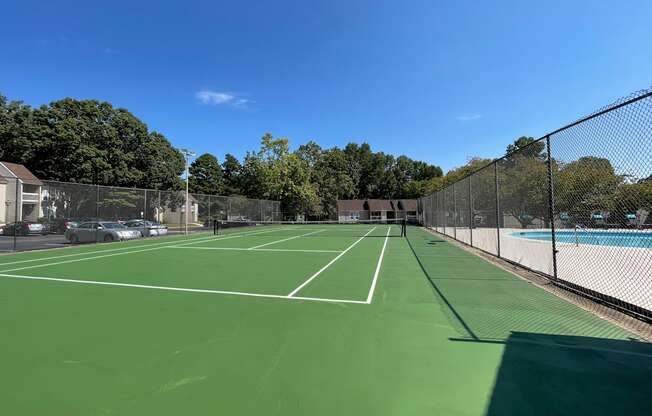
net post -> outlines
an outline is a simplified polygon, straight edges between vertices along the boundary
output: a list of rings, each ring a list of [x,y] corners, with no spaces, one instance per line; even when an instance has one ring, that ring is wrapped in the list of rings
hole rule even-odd
[[[407,237],[407,219],[405,215],[402,219],[401,224],[401,237]]]

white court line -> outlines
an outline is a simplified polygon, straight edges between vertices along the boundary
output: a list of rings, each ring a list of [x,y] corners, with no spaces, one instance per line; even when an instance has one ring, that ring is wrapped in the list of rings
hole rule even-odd
[[[387,233],[385,238],[381,252],[378,261],[373,278],[371,287],[370,288],[366,302],[367,304],[371,304],[377,282],[383,259],[388,240],[391,227],[388,227]]]
[[[111,249],[89,251],[85,251],[77,253],[31,259],[10,262],[0,263],[0,267],[7,265],[40,261],[54,259],[78,256],[97,253],[103,253],[126,250],[143,247],[150,247],[168,244],[176,244],[180,242],[188,241],[190,239],[181,239],[177,240],[154,243],[148,243],[140,245],[129,245],[129,246]],[[193,241],[203,241],[214,238],[216,236],[209,236],[211,237],[192,238]],[[131,242],[115,242],[107,244],[128,244]],[[40,250],[39,252],[46,251],[44,250]],[[83,246],[75,246],[80,248]]]
[[[263,248],[257,249],[245,248],[223,247],[205,247],[201,246],[199,247],[177,246],[166,246],[165,248],[175,249],[174,248],[184,249],[207,250],[215,250],[238,251],[252,251],[275,252],[296,252],[319,253],[341,253],[341,250],[323,250],[301,249],[267,249]]]
[[[10,272],[35,268],[78,262],[96,259],[143,252],[157,250],[165,248],[167,246],[160,246],[158,247],[150,247],[143,249],[117,253],[86,257],[82,258],[42,264],[27,266],[4,270],[1,270],[0,273]],[[231,235],[223,238],[217,237],[206,238],[198,239],[180,244],[175,244],[178,246],[182,246],[194,244],[201,242],[205,242],[219,240],[224,240],[239,237],[253,235],[253,233],[245,234]],[[275,230],[268,230],[255,233],[258,234],[274,231]],[[4,265],[0,265],[1,268]]]
[[[317,277],[324,271],[356,245],[369,234],[378,227],[374,227],[356,241],[327,264],[309,278],[289,294],[288,297],[292,297],[304,287]]]
[[[124,287],[184,292],[220,294],[253,297],[292,300],[301,300],[323,302],[361,304],[368,304],[364,301],[322,298],[306,297],[294,297],[279,295],[263,294],[244,292],[217,290],[185,288],[177,287],[159,286],[136,284],[86,280],[33,276],[17,275],[0,273],[0,277],[31,280],[37,280],[94,285]]]
[[[306,236],[325,231],[322,229],[319,230],[300,235],[287,238],[267,243],[259,245],[252,247],[249,248],[249,250],[252,250],[279,243],[287,241]]]

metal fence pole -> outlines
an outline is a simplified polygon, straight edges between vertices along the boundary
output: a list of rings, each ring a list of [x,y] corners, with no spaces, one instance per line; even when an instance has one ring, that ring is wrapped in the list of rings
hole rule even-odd
[[[501,218],[500,209],[500,202],[499,185],[497,165],[497,162],[494,162],[495,196],[496,197],[495,202],[496,229],[497,233],[497,256],[501,258],[501,252],[500,231],[500,216]]]
[[[19,179],[15,178],[15,189],[14,216],[13,239],[13,251],[17,251],[17,245],[18,223],[20,221],[19,217],[19,204],[20,192]]]
[[[468,180],[469,182],[468,190],[469,200],[469,223],[470,241],[470,245],[473,246],[473,210],[472,189],[471,180],[473,175],[471,175]]]
[[[452,186],[453,194],[453,224],[454,222],[453,237],[456,241],[457,239],[457,216],[456,195],[456,190],[454,184],[450,186]]]
[[[145,189],[144,192],[144,197],[143,214],[143,219],[147,219],[147,189]]]
[[[558,279],[557,266],[557,256],[556,239],[554,219],[554,213],[555,209],[554,202],[554,190],[552,166],[552,161],[550,141],[550,136],[546,136],[547,160],[548,182],[548,198],[549,218],[551,230],[552,251],[553,259],[552,257],[553,265],[553,276],[555,280]]]
[[[208,198],[208,223],[209,227],[213,222],[213,218],[211,210],[212,208],[212,196],[209,195]]]
[[[443,229],[443,233],[446,234],[447,218],[446,200],[446,196],[445,192],[439,191],[437,192],[441,194],[442,198],[441,204],[442,208]]]
[[[100,186],[96,184],[96,221],[99,221],[100,213]],[[97,243],[99,235],[99,231],[96,225],[95,232],[95,243]]]

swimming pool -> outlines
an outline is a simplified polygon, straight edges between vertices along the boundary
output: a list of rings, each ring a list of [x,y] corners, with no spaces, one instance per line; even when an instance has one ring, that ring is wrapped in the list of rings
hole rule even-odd
[[[606,246],[632,247],[645,248],[652,248],[652,232],[646,231],[599,231],[587,230],[569,231],[564,230],[555,232],[557,242],[566,243],[573,243]],[[522,231],[510,233],[511,236],[535,240],[551,241],[551,231]]]

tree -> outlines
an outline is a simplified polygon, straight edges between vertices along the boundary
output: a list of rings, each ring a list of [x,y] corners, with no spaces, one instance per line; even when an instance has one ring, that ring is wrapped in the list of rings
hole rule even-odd
[[[613,211],[616,207],[616,201],[614,197],[618,189],[624,182],[624,177],[617,175],[609,159],[590,156],[585,156],[566,164],[562,164],[555,173],[555,197],[557,210],[561,212],[568,212],[575,221],[585,222],[589,220],[592,211]]]
[[[498,165],[498,177],[500,197],[500,205],[502,214],[508,214],[519,222],[522,228],[526,228],[538,219],[544,221],[544,228],[549,227],[550,221],[548,198],[548,172],[546,163],[534,158],[521,157],[508,161],[501,161]]]
[[[538,141],[532,137],[522,136],[515,140],[513,144],[508,145],[506,149],[507,156],[506,157],[507,164],[509,164],[513,161],[515,157],[520,157],[540,159],[545,159],[545,142],[541,140]]]
[[[223,187],[225,195],[241,195],[242,193],[241,182],[242,166],[236,157],[231,154],[226,154],[222,167]]]
[[[208,195],[217,195],[221,194],[223,190],[222,169],[216,157],[210,154],[206,153],[200,156],[193,161],[189,168],[189,187],[191,192]]]
[[[18,102],[8,103],[5,98],[0,97],[0,154],[3,159],[24,164],[39,177],[63,181],[133,187],[179,187],[181,183],[179,178],[184,166],[183,156],[173,148],[167,139],[159,133],[149,132],[146,125],[125,109],[116,109],[110,103],[93,100],[76,100],[67,98],[33,109]]]
[[[504,214],[508,214],[519,222],[524,229],[538,220],[542,221],[545,228],[550,226],[550,214],[548,202],[548,177],[547,156],[545,152],[545,143],[526,136],[521,136],[508,146],[506,157],[497,162],[497,166],[501,208],[503,221]]]

